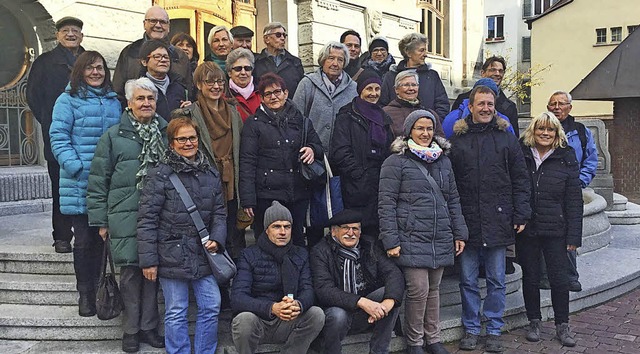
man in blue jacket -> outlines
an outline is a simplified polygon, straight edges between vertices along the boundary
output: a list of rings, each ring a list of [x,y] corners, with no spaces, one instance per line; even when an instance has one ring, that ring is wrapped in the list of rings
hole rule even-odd
[[[69,81],[71,70],[78,56],[84,52],[84,48],[80,45],[83,39],[82,29],[83,23],[80,19],[73,17],[64,17],[56,22],[56,37],[58,44],[54,49],[39,56],[33,63],[27,84],[26,96],[28,104],[36,119],[41,125],[43,138],[44,152],[51,184],[53,206],[52,211],[52,218],[53,234],[55,253],[71,253],[72,249],[70,242],[73,237],[71,217],[60,212],[60,201],[59,189],[60,167],[52,152],[49,132],[52,121],[53,107],[57,98],[62,94]]]
[[[275,200],[264,213],[264,224],[267,228],[257,239],[257,244],[243,250],[237,265],[237,274],[233,282],[231,293],[231,306],[235,316],[232,322],[232,335],[235,346],[239,354],[253,354],[260,343],[283,343],[280,353],[293,354],[306,353],[311,343],[323,329],[325,317],[323,310],[313,305],[314,295],[308,254],[305,248],[291,244],[292,215],[289,210]]]
[[[574,117],[569,114],[572,108],[572,98],[569,93],[562,91],[556,91],[551,96],[547,105],[547,109],[552,112],[560,121],[565,132],[569,144],[575,151],[577,160],[580,164],[580,177],[582,188],[586,188],[595,177],[598,163],[598,155],[594,139],[590,130],[581,123],[575,121]],[[582,290],[577,269],[576,254],[576,250],[569,250],[567,251],[573,267],[570,271],[570,281],[569,290],[576,292]],[[541,282],[541,288],[547,288],[548,280],[545,284],[545,278]]]

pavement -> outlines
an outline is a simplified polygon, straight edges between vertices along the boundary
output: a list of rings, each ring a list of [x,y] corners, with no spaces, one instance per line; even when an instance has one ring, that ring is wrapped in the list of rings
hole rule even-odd
[[[542,322],[541,341],[534,343],[529,342],[525,339],[526,331],[523,327],[502,334],[505,350],[504,354],[535,353],[543,353],[547,354],[564,353],[571,354],[575,353],[592,354],[617,353],[640,353],[640,289],[635,289],[627,294],[597,306],[581,311],[570,316],[569,323],[578,344],[574,348],[563,347],[555,337],[555,326],[553,321]],[[472,351],[466,351],[458,350],[458,342],[448,343],[444,346],[452,353],[483,353],[483,341],[479,341],[478,350]]]

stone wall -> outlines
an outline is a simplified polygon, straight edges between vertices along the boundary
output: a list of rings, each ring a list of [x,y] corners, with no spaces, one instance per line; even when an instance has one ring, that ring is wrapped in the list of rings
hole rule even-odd
[[[609,149],[612,161],[611,166],[611,170],[613,175],[614,189],[617,193],[625,194],[636,194],[640,193],[640,156],[638,143],[640,134],[640,98],[618,99],[614,104],[614,119],[606,122],[606,125],[609,131]]]

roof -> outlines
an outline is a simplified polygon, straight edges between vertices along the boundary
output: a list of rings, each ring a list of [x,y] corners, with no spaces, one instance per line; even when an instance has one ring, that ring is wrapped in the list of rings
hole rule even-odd
[[[609,101],[622,98],[640,98],[640,70],[638,70],[638,58],[640,58],[640,29],[632,33],[628,36],[583,79],[571,92],[572,98],[583,100],[596,100]]]
[[[574,1],[572,0],[560,0],[557,2],[545,11],[542,13],[534,17],[530,18],[525,21],[528,25],[528,29],[531,30],[532,24],[533,22],[566,5]]]

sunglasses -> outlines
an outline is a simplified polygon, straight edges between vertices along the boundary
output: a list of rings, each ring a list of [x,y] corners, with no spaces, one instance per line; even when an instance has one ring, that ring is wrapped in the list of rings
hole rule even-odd
[[[253,68],[252,66],[235,66],[231,68],[231,69],[236,72],[240,72],[244,69],[246,72],[250,72],[254,69]]]
[[[281,32],[274,32],[276,33],[271,33],[269,34],[274,35],[278,38],[284,37],[285,39],[288,36],[287,33]]]

